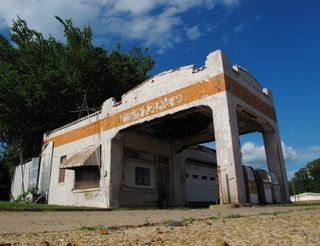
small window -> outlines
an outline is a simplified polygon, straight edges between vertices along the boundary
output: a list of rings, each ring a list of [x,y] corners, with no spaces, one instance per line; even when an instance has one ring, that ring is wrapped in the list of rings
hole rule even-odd
[[[58,183],[64,183],[65,179],[65,169],[61,168],[59,168],[59,170]],[[66,155],[62,156],[60,158],[60,165],[65,162],[65,161],[67,157]]]
[[[186,173],[185,176],[187,179],[189,176],[189,174]]]
[[[135,184],[137,185],[141,185],[150,186],[150,168],[139,167],[135,167]]]
[[[77,167],[75,170],[75,189],[80,189],[99,188],[100,186],[100,171],[98,166],[83,166],[81,167]]]
[[[207,176],[202,176],[203,181],[204,180],[207,180]]]
[[[198,179],[198,175],[192,175],[192,178],[197,179]]]
[[[210,177],[211,182],[212,181],[215,181],[215,178],[214,177]]]

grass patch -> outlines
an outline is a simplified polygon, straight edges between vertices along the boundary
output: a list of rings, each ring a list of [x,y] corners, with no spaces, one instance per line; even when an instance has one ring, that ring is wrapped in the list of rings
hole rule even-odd
[[[320,206],[320,203],[284,203],[280,204],[268,204],[263,206],[266,207],[292,207],[307,206],[307,207],[314,206]]]
[[[237,214],[232,214],[227,216],[226,218],[230,218],[235,219],[233,218],[238,218],[242,217],[240,214],[236,213]]]
[[[0,210],[25,210],[36,211],[49,210],[56,211],[54,210],[61,211],[69,211],[76,210],[74,211],[83,210],[106,210],[102,208],[89,207],[81,206],[77,206],[57,205],[42,204],[34,203],[23,203],[7,201],[0,201]]]
[[[103,225],[99,224],[100,225],[92,225],[90,226],[82,225],[80,229],[82,230],[97,231],[101,230],[106,229]]]
[[[213,220],[217,220],[221,217],[219,216],[210,216],[208,217],[206,218],[208,219]]]
[[[277,212],[273,212],[272,215],[277,216],[277,215],[282,214],[289,213],[289,211],[275,211]]]
[[[182,222],[186,222],[191,223],[196,221],[198,219],[191,217],[184,217],[182,220]]]
[[[261,212],[257,215],[265,216],[272,215],[272,213],[265,212]]]
[[[220,219],[221,217],[221,213],[220,212],[216,215],[214,215],[207,217],[207,219],[216,220]]]
[[[172,226],[173,227],[178,226],[182,226],[182,223],[179,221],[174,220],[170,219],[163,222],[163,224],[167,226]]]
[[[150,222],[148,216],[147,218],[146,216],[145,221],[143,225],[144,226],[151,226],[154,224]]]

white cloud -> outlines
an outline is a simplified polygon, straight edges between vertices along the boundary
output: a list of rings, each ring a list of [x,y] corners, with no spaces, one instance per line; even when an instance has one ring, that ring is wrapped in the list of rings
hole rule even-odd
[[[289,181],[290,180],[294,177],[295,172],[297,172],[297,170],[290,170],[292,171],[287,171],[287,175]]]
[[[299,156],[297,152],[298,151],[294,149],[294,148],[290,146],[285,146],[287,145],[283,142],[281,142],[282,144],[283,153],[285,161],[297,161],[299,160]]]
[[[126,12],[130,14],[137,15],[142,15],[149,12],[155,8],[159,2],[160,1],[144,0],[137,1],[134,3],[134,5],[132,0],[122,0],[118,1],[113,1],[115,2],[110,1],[108,2],[111,2],[113,11],[118,12]]]
[[[311,147],[296,149],[293,150],[297,153],[298,157],[296,162],[289,162],[287,165],[287,169],[291,170],[289,172],[288,170],[287,176],[288,174],[288,179],[290,179],[295,175],[293,174],[299,170],[299,169],[303,167],[310,161],[320,158],[320,146],[311,146]]]
[[[265,163],[266,163],[266,158],[265,149],[264,145],[258,145],[252,142],[245,142],[242,147],[241,149],[243,161],[245,164],[250,165]],[[282,141],[282,146],[284,158],[286,162],[294,162],[299,161],[299,156],[297,152],[298,151],[293,148],[294,147],[288,146],[283,142]]]
[[[27,21],[30,27],[40,31],[46,35],[51,34],[59,38],[63,38],[62,27],[53,17],[57,15],[64,19],[72,18],[76,26],[82,26],[88,23],[93,26],[94,32],[101,39],[103,36],[120,38],[125,39],[136,40],[147,46],[153,46],[163,50],[171,48],[182,40],[184,34],[180,30],[185,26],[182,14],[191,9],[204,9],[209,10],[213,9],[215,5],[222,5],[230,9],[238,5],[241,0],[173,0],[169,1],[163,0],[138,0],[134,1],[130,0],[31,0],[27,1],[23,0],[0,0],[0,25],[11,25],[13,19],[16,19],[18,15]],[[189,29],[186,35],[190,38],[197,38],[201,34],[198,27],[194,26]]]
[[[236,7],[235,6],[239,5],[240,1],[241,0],[222,0],[219,2],[223,2],[226,6],[232,7]]]
[[[187,35],[190,40],[192,40],[196,39],[202,35],[202,34],[199,29],[199,27],[200,26],[196,25],[188,29],[187,30]]]
[[[0,17],[0,29],[5,28],[8,26],[6,20],[5,19]]]
[[[233,30],[234,30],[234,33],[239,33],[243,31],[245,24],[241,24],[237,25]]]
[[[312,146],[310,147],[296,150],[299,156],[299,161],[305,164],[308,162],[318,158],[320,158],[320,146]]]
[[[241,149],[242,155],[243,160],[245,164],[249,164],[257,162],[264,162],[266,161],[266,157],[265,153],[264,146],[259,146],[252,142],[245,142],[242,147]]]
[[[320,154],[320,146],[313,146],[309,148],[311,149],[310,150],[315,152],[319,152]]]
[[[293,148],[292,146],[288,146],[282,141],[282,146],[285,162],[290,163],[296,163],[305,164],[309,161],[311,161],[315,159],[320,158],[320,146],[312,146],[304,148]],[[253,163],[262,163],[262,162],[266,163],[266,157],[265,152],[264,145],[259,145],[255,143],[251,142],[246,142],[241,146],[242,155],[244,163],[249,165]]]

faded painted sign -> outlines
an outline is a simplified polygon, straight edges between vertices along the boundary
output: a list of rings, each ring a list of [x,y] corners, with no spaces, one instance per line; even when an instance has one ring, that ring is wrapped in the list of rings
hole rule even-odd
[[[125,123],[133,121],[153,114],[159,112],[172,108],[173,108],[177,105],[181,104],[183,97],[181,94],[177,94],[170,97],[163,97],[156,101],[152,101],[151,103],[142,105],[138,108],[128,112],[126,112],[120,115],[120,121],[121,123]]]

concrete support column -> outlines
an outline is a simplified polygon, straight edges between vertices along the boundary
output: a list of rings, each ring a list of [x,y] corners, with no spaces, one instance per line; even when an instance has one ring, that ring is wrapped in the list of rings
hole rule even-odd
[[[288,185],[287,177],[284,160],[281,142],[278,130],[277,128],[273,131],[264,132],[263,135],[265,149],[268,165],[269,171],[276,174],[276,175],[279,180],[279,181],[281,188],[282,198],[283,202],[290,202],[289,190]]]
[[[175,171],[173,175],[175,185],[174,194],[174,206],[185,206],[187,202],[186,193],[186,189],[185,168],[185,163],[186,159],[184,153],[185,152],[175,153],[175,148],[172,155],[173,159],[173,163]]]
[[[122,183],[122,147],[121,143],[118,142],[113,139],[112,141],[111,139],[111,151],[110,162],[109,183],[109,206],[113,208],[121,207],[120,206],[120,195]]]
[[[172,205],[175,206],[180,206],[181,200],[181,180],[180,178],[181,174],[180,167],[181,163],[180,163],[178,158],[176,158],[174,151],[171,151],[171,153],[170,164],[172,165],[172,169],[173,171],[170,176],[170,179],[173,183],[173,192],[171,192]]]
[[[239,135],[236,111],[236,105],[228,103],[227,94],[220,94],[218,99],[212,105],[216,147],[217,159],[217,163],[220,168],[219,181],[223,204],[230,203],[245,203],[246,201],[245,189],[243,175],[243,170],[241,161],[240,146]]]

